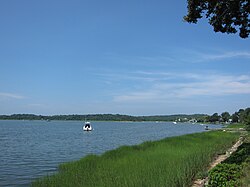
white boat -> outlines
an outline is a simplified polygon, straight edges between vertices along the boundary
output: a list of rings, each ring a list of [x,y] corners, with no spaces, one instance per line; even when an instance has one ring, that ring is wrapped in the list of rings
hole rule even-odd
[[[174,121],[173,124],[177,124],[178,123]]]
[[[83,131],[92,131],[92,127],[90,122],[85,122],[85,123],[83,127]]]

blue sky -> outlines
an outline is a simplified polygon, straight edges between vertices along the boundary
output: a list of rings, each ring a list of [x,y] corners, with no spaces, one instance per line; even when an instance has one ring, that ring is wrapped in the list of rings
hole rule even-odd
[[[130,0],[126,1],[109,0],[105,1],[95,0],[45,0],[41,1],[27,0],[0,0],[0,114],[29,113],[48,115],[59,114],[76,114],[115,113],[134,115],[176,114],[183,113],[204,113],[211,114],[215,112],[220,113],[224,111],[234,112],[241,108],[250,107],[250,39],[241,39],[238,35],[214,33],[212,27],[203,19],[196,25],[183,22],[183,17],[186,13],[187,0],[171,1]]]

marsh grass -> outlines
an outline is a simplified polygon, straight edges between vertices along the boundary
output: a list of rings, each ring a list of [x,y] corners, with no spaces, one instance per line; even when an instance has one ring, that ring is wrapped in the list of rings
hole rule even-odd
[[[234,124],[230,124],[226,127],[229,128],[246,128],[246,125],[241,123],[232,123]]]
[[[165,186],[190,186],[196,174],[204,171],[216,154],[223,152],[236,141],[239,136],[237,133],[230,133],[218,131],[214,132],[199,133],[175,137],[167,138],[162,140],[145,142],[139,145],[131,146],[123,146],[117,149],[105,153],[99,156],[95,155],[89,155],[77,161],[61,164],[59,167],[59,172],[54,175],[45,177],[32,183],[32,186],[55,186],[59,187],[68,186],[101,187],[120,186],[118,187],[127,186],[137,187],[144,186],[156,187]]]

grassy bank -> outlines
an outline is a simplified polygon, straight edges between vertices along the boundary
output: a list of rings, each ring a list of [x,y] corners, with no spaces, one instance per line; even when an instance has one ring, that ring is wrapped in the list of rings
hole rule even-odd
[[[240,134],[215,131],[213,132],[200,133],[169,138],[164,139],[159,141],[149,142],[134,146],[124,146],[112,151],[109,151],[100,156],[92,155],[86,157],[78,161],[62,164],[59,168],[59,172],[55,175],[43,178],[43,179],[35,181],[31,186],[56,186],[60,187],[67,186],[80,186],[89,187],[100,186],[104,187],[117,186],[174,186],[190,186],[194,177],[198,172],[202,172],[211,161],[215,155],[223,152],[234,143]]]
[[[244,128],[247,126],[241,123],[234,123],[229,125],[228,124],[227,128]]]

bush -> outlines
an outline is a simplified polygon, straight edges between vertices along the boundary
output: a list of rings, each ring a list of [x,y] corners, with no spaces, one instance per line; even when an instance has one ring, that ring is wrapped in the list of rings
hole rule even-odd
[[[247,159],[250,155],[250,143],[243,143],[243,144],[239,146],[237,151],[233,153],[230,157],[226,159],[223,163],[231,164],[235,163],[233,164],[237,164],[239,165],[243,163],[244,161],[245,163]]]
[[[246,130],[249,131],[250,131],[250,115],[249,113],[245,120]]]
[[[222,163],[224,164],[219,164],[210,171],[209,172],[209,180],[208,187],[219,187],[217,186],[224,187],[235,187],[240,185],[240,180],[239,180],[242,174],[242,170],[241,166],[234,164],[230,164]]]

